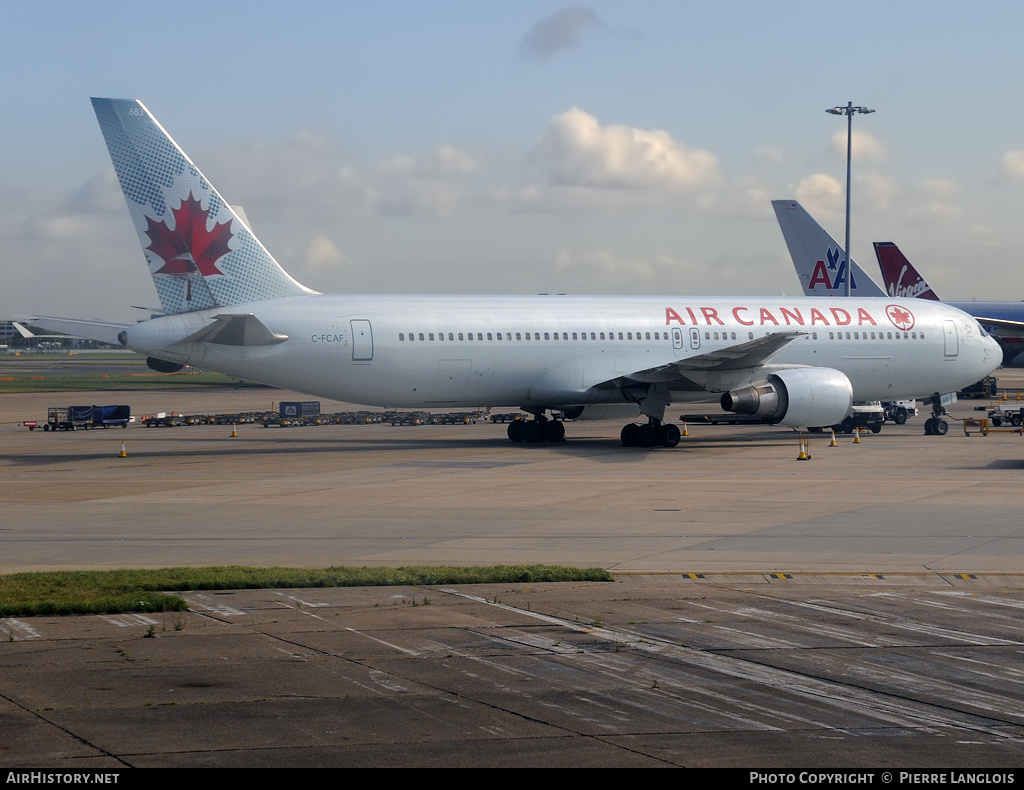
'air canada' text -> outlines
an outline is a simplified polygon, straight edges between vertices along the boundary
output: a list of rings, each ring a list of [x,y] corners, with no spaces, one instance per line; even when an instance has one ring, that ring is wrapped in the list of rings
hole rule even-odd
[[[865,308],[857,308],[855,312],[839,307],[828,308],[827,310],[779,307],[774,309],[764,308],[752,308],[737,306],[730,310],[732,320],[743,326],[765,325],[784,326],[844,326],[853,324],[877,326],[877,322]],[[686,307],[679,311],[667,306],[665,318],[665,325],[676,323],[682,325],[718,325],[725,326],[726,322],[720,317],[718,308],[708,307]]]

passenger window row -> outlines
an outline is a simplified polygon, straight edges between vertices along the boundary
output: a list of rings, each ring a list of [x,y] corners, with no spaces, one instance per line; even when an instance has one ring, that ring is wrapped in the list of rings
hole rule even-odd
[[[547,341],[612,340],[669,340],[668,332],[646,332],[545,332],[515,332],[460,333],[449,332],[427,333],[421,332],[399,333],[399,342],[469,341],[477,342]]]

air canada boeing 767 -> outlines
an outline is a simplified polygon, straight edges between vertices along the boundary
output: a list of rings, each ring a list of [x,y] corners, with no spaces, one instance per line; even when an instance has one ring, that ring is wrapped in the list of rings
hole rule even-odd
[[[535,418],[510,424],[509,439],[526,442],[562,440],[564,424],[546,415],[555,408],[573,417],[605,416],[612,412],[642,417],[621,430],[623,445],[676,446],[681,431],[663,418],[672,402],[719,401],[726,410],[760,416],[773,423],[790,427],[825,426],[841,422],[853,402],[928,397],[960,389],[990,373],[1000,362],[999,348],[971,316],[939,303],[910,300],[669,296],[532,296],[324,295],[304,287],[288,275],[139,100],[92,99],[93,104],[165,315],[131,325],[37,318],[36,325],[115,342],[147,356],[150,367],[168,372],[189,364],[329,399],[388,407],[518,406]]]

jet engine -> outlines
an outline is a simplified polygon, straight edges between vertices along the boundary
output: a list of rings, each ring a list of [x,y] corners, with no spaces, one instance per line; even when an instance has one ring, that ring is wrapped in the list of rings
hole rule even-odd
[[[721,398],[721,406],[727,411],[761,417],[770,423],[793,427],[820,427],[839,423],[847,416],[853,401],[852,384],[843,372],[829,368],[794,368],[781,370],[768,376],[766,380],[747,387],[724,393]]]
[[[150,356],[146,362],[148,368],[161,373],[174,373],[183,369],[184,365],[179,363],[170,362]]]

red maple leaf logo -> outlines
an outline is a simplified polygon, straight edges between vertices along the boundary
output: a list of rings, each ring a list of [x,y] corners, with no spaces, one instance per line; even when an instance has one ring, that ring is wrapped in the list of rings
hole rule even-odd
[[[896,328],[905,331],[912,329],[915,324],[915,319],[911,312],[897,305],[889,305],[886,309],[887,316]]]
[[[212,231],[207,230],[208,211],[203,210],[199,201],[191,192],[178,208],[172,210],[175,221],[175,230],[171,230],[165,222],[157,222],[147,216],[148,227],[146,233],[151,241],[147,249],[162,259],[166,263],[154,273],[184,276],[197,272],[202,276],[225,275],[215,266],[218,260],[231,251],[227,243],[233,235],[230,230],[230,219],[224,223],[215,225]]]

